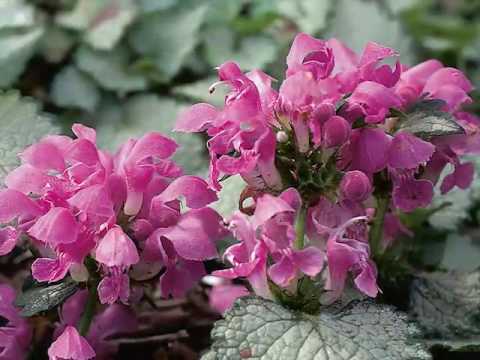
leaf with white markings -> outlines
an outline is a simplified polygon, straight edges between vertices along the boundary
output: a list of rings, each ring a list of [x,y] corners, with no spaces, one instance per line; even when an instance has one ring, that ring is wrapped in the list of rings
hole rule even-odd
[[[54,103],[59,106],[79,108],[88,111],[93,111],[100,99],[100,93],[94,81],[86,75],[79,71],[76,67],[71,65],[64,68],[61,72],[56,75],[52,85],[51,96]]]
[[[375,304],[370,301],[355,301],[343,308],[333,307],[324,309],[319,315],[315,316],[292,312],[277,304],[265,299],[248,297],[237,300],[232,310],[227,313],[224,320],[217,322],[212,332],[213,344],[211,351],[205,355],[203,359],[230,360],[252,358],[264,360],[271,359],[279,360],[290,359],[312,360],[316,359],[335,360],[374,360],[378,359],[411,360],[432,359],[421,343],[415,340],[419,332],[414,323],[409,323],[405,314],[397,312],[388,306]]]
[[[17,155],[22,150],[45,135],[58,132],[57,128],[53,126],[49,118],[45,115],[40,115],[36,103],[29,99],[22,99],[16,91],[0,93],[0,181],[10,171],[17,166],[19,161]]]
[[[423,139],[430,140],[435,137],[461,134],[465,133],[464,129],[458,124],[453,116],[449,113],[437,110],[426,111],[422,110],[407,115],[407,118],[402,121],[399,127],[399,130],[405,130]]]
[[[428,336],[436,339],[447,340],[469,339],[473,337],[480,337],[480,271],[468,272],[431,273],[419,277],[412,283],[411,300],[411,311]]]

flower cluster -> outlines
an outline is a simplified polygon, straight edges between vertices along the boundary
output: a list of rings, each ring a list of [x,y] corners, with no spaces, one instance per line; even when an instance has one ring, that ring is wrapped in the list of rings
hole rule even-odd
[[[360,56],[336,39],[324,41],[300,33],[295,39],[286,60],[287,64],[286,77],[277,90],[272,87],[272,78],[258,69],[244,74],[236,63],[226,62],[218,68],[219,81],[211,86],[211,92],[222,83],[231,88],[221,109],[201,102],[186,110],[178,119],[176,130],[186,132],[207,132],[210,157],[210,180],[213,187],[220,190],[222,178],[238,174],[247,182],[240,204],[242,211],[234,214],[228,221],[230,230],[239,241],[225,252],[225,259],[234,267],[215,273],[229,279],[246,278],[258,295],[271,297],[272,283],[281,288],[295,291],[296,282],[304,275],[315,277],[326,267],[325,287],[336,297],[340,294],[350,274],[359,290],[373,298],[378,294],[377,269],[372,259],[383,251],[388,241],[400,233],[410,234],[397,217],[399,212],[410,212],[430,205],[441,171],[450,163],[454,171],[446,176],[440,186],[442,194],[456,187],[467,189],[475,173],[471,163],[461,163],[459,156],[480,151],[480,120],[462,109],[471,100],[468,94],[473,87],[460,70],[445,67],[438,61],[430,60],[410,68],[400,63],[399,54],[392,49],[370,42]],[[242,207],[245,198],[252,198],[255,204],[248,208]],[[385,232],[385,241],[380,240]]]
[[[215,192],[200,178],[183,174],[182,169],[170,159],[177,147],[174,141],[158,133],[149,133],[137,140],[131,139],[124,143],[114,155],[97,147],[95,130],[77,124],[72,127],[77,139],[61,136],[48,136],[24,150],[20,155],[22,164],[7,175],[5,182],[7,188],[0,192],[0,223],[5,224],[0,230],[0,255],[8,254],[15,246],[28,246],[41,256],[32,263],[32,275],[38,282],[58,282],[69,274],[74,280],[96,286],[101,304],[129,303],[131,295],[130,277],[141,280],[160,274],[160,287],[162,296],[181,296],[206,273],[202,261],[217,257],[215,242],[226,233],[221,217],[207,205],[217,199]],[[78,337],[75,329],[67,327],[64,334],[56,342],[71,342]],[[55,345],[51,348],[52,358],[77,358],[58,351]],[[77,350],[83,348],[90,354],[88,346],[80,346]]]
[[[252,291],[267,298],[295,295],[308,278],[323,285],[331,300],[339,297],[350,278],[362,293],[374,298],[379,292],[376,262],[398,234],[411,235],[398,216],[430,205],[439,176],[448,165],[453,169],[438,186],[443,194],[456,187],[466,189],[474,178],[473,164],[459,160],[462,155],[480,152],[480,119],[465,111],[472,85],[459,70],[445,67],[434,59],[410,68],[400,63],[395,50],[369,42],[360,56],[336,39],[324,41],[299,33],[287,57],[286,78],[276,91],[272,78],[258,69],[244,74],[236,63],[228,62],[218,67],[219,79],[210,90],[225,84],[230,90],[221,109],[205,103],[194,105],[179,116],[176,131],[207,132],[210,158],[210,182],[185,174],[172,159],[177,143],[159,133],[149,132],[139,139],[129,139],[113,154],[97,147],[95,130],[76,123],[72,129],[76,137],[48,136],[24,150],[20,155],[22,163],[5,177],[6,188],[0,191],[0,256],[12,252],[15,247],[29,249],[36,256],[30,271],[37,282],[57,282],[69,276],[83,288],[64,303],[49,352],[50,359],[74,359],[107,358],[117,351],[107,338],[137,328],[137,319],[125,306],[142,298],[142,288],[136,284],[158,278],[161,296],[182,296],[206,274],[203,261],[218,258],[216,242],[230,232],[238,241],[223,253],[229,267],[213,272],[217,284],[211,291],[211,306],[223,313],[235,299]],[[0,320],[8,320],[7,326],[0,326],[0,356],[19,358],[26,351],[31,334],[27,323],[19,317],[13,304],[14,290],[2,285],[0,289]],[[247,184],[239,201],[239,210],[225,220],[210,207],[227,176],[241,176]],[[97,297],[104,311],[95,314]]]

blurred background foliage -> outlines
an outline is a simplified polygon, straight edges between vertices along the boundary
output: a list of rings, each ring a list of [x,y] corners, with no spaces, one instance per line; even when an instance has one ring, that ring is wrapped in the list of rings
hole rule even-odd
[[[285,68],[284,60],[293,37],[299,30],[323,38],[337,37],[359,52],[371,40],[393,47],[401,53],[401,61],[408,65],[430,58],[440,59],[445,65],[457,67],[466,72],[479,89],[480,85],[480,0],[0,0],[0,89],[19,89],[22,95],[36,98],[42,110],[53,115],[55,124],[68,134],[72,122],[81,122],[97,128],[100,145],[113,149],[128,137],[155,130],[169,134],[183,145],[176,157],[190,173],[204,174],[208,165],[203,137],[194,135],[172,134],[171,130],[177,114],[183,108],[199,100],[221,105],[224,94],[221,90],[209,95],[208,86],[216,80],[215,67],[229,59],[237,61],[245,71],[260,67],[277,79],[282,79]],[[410,225],[434,230],[421,232],[422,240],[443,238],[443,247],[459,242],[447,242],[448,235],[462,225],[472,228],[479,226],[480,181],[467,191],[452,191],[447,197],[450,205],[440,211],[417,214],[405,220]],[[224,201],[216,206],[226,215],[237,205],[233,201],[241,183],[240,179],[233,179],[225,185]],[[477,239],[469,236],[466,250],[457,250],[480,255],[480,248],[472,245]],[[480,112],[478,90],[473,111]],[[440,252],[436,263],[448,263]]]

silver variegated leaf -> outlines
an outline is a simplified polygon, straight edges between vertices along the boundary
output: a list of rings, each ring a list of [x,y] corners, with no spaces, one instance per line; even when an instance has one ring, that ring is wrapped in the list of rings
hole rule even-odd
[[[290,311],[278,304],[264,299],[248,297],[239,299],[231,310],[226,314],[225,319],[217,322],[212,332],[213,344],[211,351],[204,355],[203,360],[237,360],[250,358],[264,360],[378,360],[432,359],[423,344],[415,340],[419,332],[416,326],[408,321],[406,315],[395,311],[392,307],[376,304],[370,301],[355,301],[340,309],[336,307],[324,309],[318,316],[308,315]]]
[[[464,129],[458,124],[453,116],[446,112],[435,110],[431,111],[419,111],[408,115],[406,119],[404,119],[400,125],[399,130],[405,130],[425,140],[430,140],[436,137],[461,134],[465,133]]]

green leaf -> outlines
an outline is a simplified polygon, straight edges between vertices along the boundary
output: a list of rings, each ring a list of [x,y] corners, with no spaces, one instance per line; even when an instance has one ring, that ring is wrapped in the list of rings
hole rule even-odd
[[[116,0],[115,2],[111,2],[98,13],[85,35],[85,41],[94,48],[101,50],[111,50],[118,42],[123,35],[128,26],[133,22],[137,14],[137,8],[135,2],[132,0]]]
[[[70,107],[77,108],[91,112],[95,109],[100,99],[100,93],[96,86],[95,82],[86,75],[80,72],[75,66],[71,65],[62,69],[62,71],[56,75],[52,85],[51,96],[53,102],[60,107]]]
[[[56,23],[64,27],[75,30],[87,30],[101,10],[108,4],[109,0],[97,0],[93,1],[89,0],[78,0],[74,9],[70,11],[61,12],[57,15],[55,19]]]
[[[135,51],[144,56],[153,59],[155,66],[159,73],[159,80],[168,81],[177,73],[183,64],[186,58],[197,44],[199,29],[204,19],[208,6],[202,2],[198,4],[189,6],[180,6],[161,11],[159,11],[142,16],[129,33],[129,43]]]
[[[158,0],[154,1],[150,0],[137,0],[141,11],[144,13],[149,13],[167,9],[174,6],[178,3],[178,0]]]
[[[159,97],[153,94],[148,95],[138,95],[131,98],[123,106],[118,103],[105,104],[98,115],[100,121],[97,128],[99,144],[113,150],[130,137],[139,138],[149,131],[158,131],[176,140],[181,146],[177,151],[174,159],[190,173],[199,173],[203,174],[208,166],[205,144],[201,137],[194,134],[188,134],[172,132],[179,111],[183,110],[185,105],[172,99]]]
[[[314,34],[325,28],[327,24],[328,16],[330,13],[333,2],[331,1],[305,0],[292,1],[290,0],[281,0],[277,2],[277,11],[297,24],[300,31]]]
[[[1,30],[0,33],[0,87],[4,88],[10,86],[18,77],[22,73],[27,62],[31,57],[36,49],[36,47],[44,32],[42,28],[35,28],[35,27],[28,30],[22,31]]]
[[[222,184],[222,189],[218,195],[219,199],[211,206],[221,215],[225,218],[229,218],[235,211],[239,209],[239,203],[240,195],[247,185],[240,175],[234,175],[236,176],[231,176],[220,183]]]
[[[323,359],[334,360],[417,359],[431,359],[424,346],[414,339],[419,333],[415,325],[408,322],[406,315],[395,311],[389,306],[375,304],[369,301],[353,302],[341,309],[334,307],[324,309],[317,317],[289,311],[276,303],[258,298],[247,297],[237,300],[233,308],[225,315],[225,319],[217,322],[212,332],[213,343],[212,350],[205,359],[230,360],[252,358],[264,360],[269,359],[297,359],[306,360]]]
[[[18,295],[15,303],[17,306],[22,308],[21,315],[26,317],[30,317],[42,312],[47,311],[63,303],[66,299],[74,294],[78,289],[78,285],[70,279],[67,279],[61,282],[50,284],[40,284],[32,287]]]
[[[460,126],[452,115],[446,112],[436,110],[426,111],[422,110],[408,114],[407,118],[402,121],[399,127],[399,130],[405,130],[421,138],[428,140],[440,136],[446,136],[450,135],[463,134],[465,133],[464,129]]]
[[[443,257],[440,266],[445,269],[468,272],[473,271],[479,267],[480,267],[480,243],[474,234],[465,233],[467,234],[451,234],[447,237]]]
[[[40,46],[40,50],[42,54],[48,62],[57,63],[61,62],[67,55],[71,49],[75,45],[76,37],[70,32],[65,30],[57,26],[53,25],[53,26],[48,27],[42,39]]]
[[[411,312],[429,337],[444,340],[461,340],[470,339],[480,335],[480,271],[468,272],[431,273],[419,277],[412,283],[411,298]]]
[[[21,27],[25,27],[34,25],[35,21],[35,16],[34,9],[31,5],[27,4],[22,0],[2,0],[0,3],[0,29],[4,28]]]
[[[209,93],[209,87],[219,79],[213,76],[195,82],[183,85],[177,86],[173,88],[173,94],[182,96],[187,98],[193,102],[206,102],[216,106],[222,106],[225,100],[225,96],[227,92],[227,88],[225,87],[218,86],[213,93]]]
[[[105,89],[115,91],[121,95],[126,92],[144,90],[147,86],[147,81],[143,76],[129,70],[128,65],[128,50],[124,47],[118,47],[110,52],[96,51],[83,45],[75,54],[75,62],[79,69],[88,74],[97,81],[98,84]]]
[[[239,46],[235,49],[235,34],[228,26],[211,26],[206,28],[203,34],[206,60],[213,68],[229,60],[234,59],[243,70],[252,70],[257,68],[261,68],[274,61],[277,53],[277,43],[271,37],[265,36],[254,36],[246,37],[239,41]]]
[[[205,22],[209,24],[213,24],[220,23],[224,24],[233,21],[239,14],[242,8],[243,4],[243,0],[209,0],[209,7],[205,17]]]
[[[20,152],[27,146],[31,144],[47,134],[56,133],[58,130],[45,115],[39,114],[37,105],[31,99],[22,99],[15,90],[10,92],[0,92],[0,180],[2,180],[7,173],[17,166],[19,162],[17,155]]]
[[[401,62],[405,64],[413,64],[415,61],[412,50],[412,44],[411,40],[404,32],[399,18],[388,13],[387,9],[381,5],[382,1],[348,0],[335,0],[334,15],[326,37],[335,37],[344,42],[354,50],[358,52],[362,51],[368,41],[374,41],[380,44],[391,47],[398,51],[401,55]]]
[[[271,37],[258,35],[260,36],[254,36],[248,37],[242,40],[239,50],[234,56],[235,61],[236,60],[243,70],[252,70],[257,68],[261,68],[271,63],[275,60],[277,53],[277,45]]]

